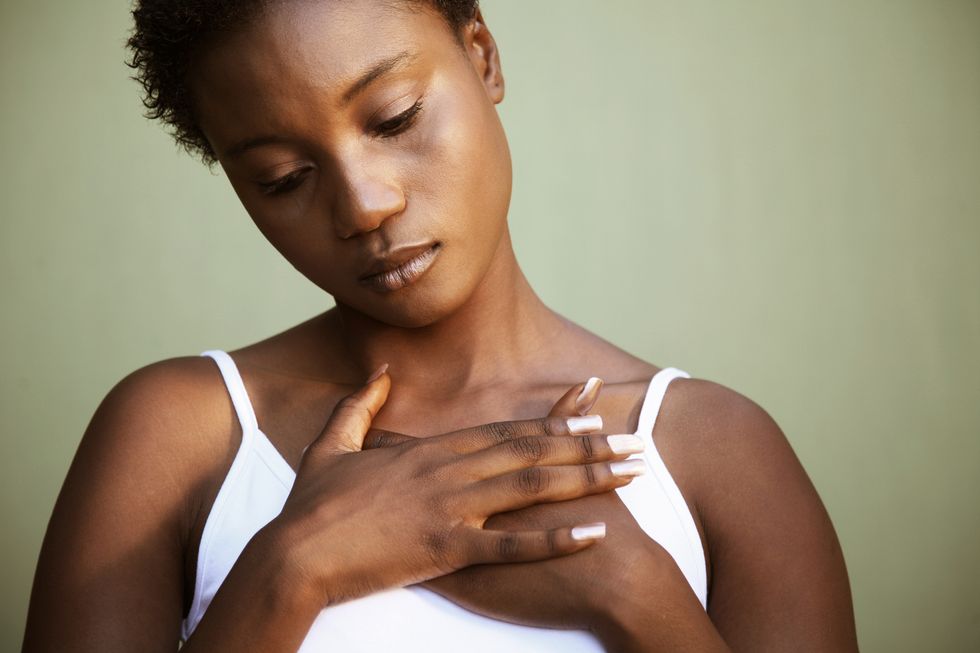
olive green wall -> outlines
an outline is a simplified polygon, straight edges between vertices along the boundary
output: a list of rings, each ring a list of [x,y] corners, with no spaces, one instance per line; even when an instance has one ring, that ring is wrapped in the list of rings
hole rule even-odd
[[[516,177],[512,221],[519,258],[543,297],[570,317],[643,357],[728,384],[763,404],[781,424],[823,496],[840,534],[852,579],[861,643],[865,651],[977,651],[980,640],[980,397],[980,2],[964,0],[717,0],[485,0],[485,13],[501,47],[509,95],[501,110],[512,142]],[[122,62],[129,4],[122,0],[1,0],[0,5],[0,296],[3,302],[0,408],[3,535],[0,539],[0,651],[19,647],[35,558],[53,502],[86,421],[110,386],[129,371],[159,358],[243,345],[322,310],[329,301],[263,242],[225,181],[174,148],[161,128],[142,119],[136,86]]]

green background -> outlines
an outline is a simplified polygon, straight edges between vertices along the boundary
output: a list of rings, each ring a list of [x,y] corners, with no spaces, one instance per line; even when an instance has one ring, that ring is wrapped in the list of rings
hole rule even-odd
[[[500,44],[509,94],[501,108],[515,158],[515,191],[511,219],[519,258],[542,298],[569,317],[644,358],[727,384],[759,402],[780,422],[830,509],[849,564],[862,649],[869,651],[977,651],[980,643],[980,328],[980,2],[947,0],[574,1],[484,0],[485,15]],[[32,573],[50,510],[82,431],[101,398],[125,373],[160,358],[241,346],[320,312],[330,300],[283,262],[252,226],[226,181],[176,149],[163,129],[142,119],[137,87],[123,63],[129,4],[121,0],[0,0],[0,271],[3,307],[0,393],[2,536],[0,540],[0,651],[20,646]]]

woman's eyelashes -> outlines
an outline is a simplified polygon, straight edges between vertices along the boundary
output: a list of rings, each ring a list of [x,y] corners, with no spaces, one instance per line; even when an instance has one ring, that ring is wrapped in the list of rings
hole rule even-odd
[[[300,185],[305,175],[309,170],[309,168],[301,168],[283,177],[272,182],[259,184],[262,192],[267,195],[276,195],[284,193],[294,189]]]
[[[392,138],[405,132],[413,126],[422,110],[422,99],[420,98],[410,107],[401,113],[375,126],[370,130],[376,135],[383,138]],[[259,184],[264,195],[279,195],[290,191],[300,186],[310,168],[301,168],[271,182]]]
[[[399,135],[411,127],[415,122],[422,109],[422,99],[420,98],[411,107],[399,114],[377,125],[373,130],[376,135],[388,138]]]

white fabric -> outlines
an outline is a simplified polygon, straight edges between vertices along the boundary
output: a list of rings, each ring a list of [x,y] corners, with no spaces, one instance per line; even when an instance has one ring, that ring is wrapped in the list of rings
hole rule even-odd
[[[475,614],[422,587],[391,589],[320,611],[300,649],[300,653],[337,653],[391,651],[438,653],[464,650],[468,653],[528,652],[597,653],[604,649],[590,632],[546,629],[516,625]],[[242,442],[208,516],[200,542],[193,603],[181,627],[186,640],[198,624],[216,592],[250,538],[280,512],[296,475],[258,425],[238,369],[227,352],[213,350],[202,353],[216,360],[242,426]],[[704,607],[707,597],[705,562],[701,541],[688,507],[657,451],[651,435],[667,386],[674,378],[690,376],[675,368],[664,368],[651,379],[640,414],[636,433],[645,440],[646,450],[631,457],[645,459],[649,472],[616,491],[644,531],[672,555]]]

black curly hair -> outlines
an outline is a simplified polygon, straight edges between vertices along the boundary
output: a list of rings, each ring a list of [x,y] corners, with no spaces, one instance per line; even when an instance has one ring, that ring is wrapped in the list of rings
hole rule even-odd
[[[144,115],[148,118],[161,121],[168,126],[177,144],[209,166],[216,162],[216,155],[201,130],[195,118],[192,100],[187,82],[187,74],[193,63],[194,57],[213,35],[247,23],[269,4],[271,0],[137,0],[132,13],[134,21],[133,31],[126,44],[132,55],[125,63],[136,71],[132,78],[140,83],[143,90],[142,101],[147,110]],[[428,5],[438,10],[458,37],[461,29],[477,14],[479,0],[397,0],[407,4]]]

